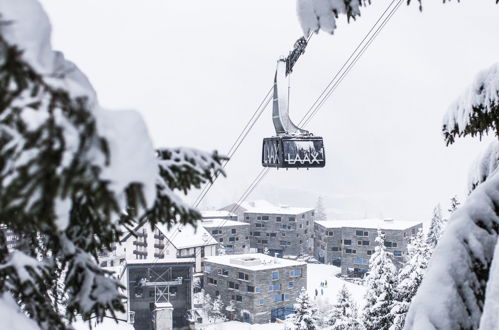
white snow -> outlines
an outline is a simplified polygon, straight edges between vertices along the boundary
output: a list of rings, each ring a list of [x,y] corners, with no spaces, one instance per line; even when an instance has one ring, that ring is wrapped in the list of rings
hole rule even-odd
[[[246,210],[245,213],[253,213],[272,214],[295,215],[301,214],[306,212],[313,211],[315,208],[309,208],[291,207],[284,205],[277,206],[267,201],[261,200],[256,200],[258,201],[244,202],[239,205]]]
[[[157,227],[166,237],[173,245],[177,249],[183,249],[188,248],[205,246],[218,244],[217,240],[215,240],[201,225],[195,228],[191,225],[187,225],[177,224],[173,226],[168,230],[166,224],[157,224]]]
[[[497,170],[499,163],[499,141],[492,141],[484,152],[476,159],[474,163],[470,169],[468,177],[468,192],[470,192],[479,184],[483,182]]]
[[[350,292],[359,309],[364,306],[364,296],[366,290],[364,286],[348,282],[340,278],[336,277],[336,275],[341,273],[341,268],[335,266],[322,264],[307,264],[307,290],[312,300],[318,303],[320,309],[328,304],[333,304],[337,301],[337,296],[344,284]],[[321,290],[320,283],[327,281],[327,287],[323,288],[323,295],[321,295]],[[315,289],[318,289],[318,295],[315,299]]]
[[[217,323],[208,325],[204,325],[200,328],[196,326],[196,329],[209,330],[231,330],[235,329],[242,330],[284,330],[284,324],[271,323],[265,324],[253,324],[245,323],[237,321],[228,321],[230,322]]]
[[[91,330],[135,330],[133,325],[121,320],[115,321],[113,318],[105,317],[102,323],[98,323],[94,320],[91,321]],[[81,320],[78,320],[71,325],[76,329],[74,330],[90,330],[88,323]]]
[[[443,119],[444,131],[452,131],[456,126],[461,134],[470,122],[470,116],[472,115],[474,107],[482,106],[485,108],[480,111],[486,113],[492,111],[492,108],[495,104],[495,107],[499,106],[499,62],[489,68],[478,73],[470,87],[451,105]]]
[[[208,219],[203,219],[199,224],[204,227],[207,228],[218,228],[226,226],[244,226],[248,227],[251,225],[248,223],[225,219],[221,219],[217,218],[211,219],[212,218]]]
[[[297,13],[304,35],[307,36],[313,32],[318,32],[320,29],[329,33],[333,33],[336,27],[336,19],[334,11],[340,14],[346,14],[345,1],[343,0],[297,0]],[[360,10],[359,5],[361,1],[349,1],[352,7],[352,15],[356,16],[360,14]]]
[[[334,220],[316,221],[314,222],[324,227],[329,229],[336,228],[365,228],[374,229],[397,230],[404,230],[421,224],[421,222],[413,221],[408,221],[389,219],[378,219],[375,218],[371,219],[344,220]]]
[[[295,266],[302,266],[306,264],[303,262],[299,262],[287,259],[278,258],[259,253],[255,253],[253,254],[227,255],[206,257],[205,261],[228,266],[236,267],[252,271],[255,271],[269,269],[275,269],[284,267]]]
[[[9,293],[3,293],[3,295],[0,295],[0,311],[1,329],[12,330],[38,330],[40,329],[36,323],[36,322],[30,319],[21,311],[16,303]]]
[[[232,217],[237,218],[237,215],[226,210],[202,210],[201,213],[203,218],[221,218]]]

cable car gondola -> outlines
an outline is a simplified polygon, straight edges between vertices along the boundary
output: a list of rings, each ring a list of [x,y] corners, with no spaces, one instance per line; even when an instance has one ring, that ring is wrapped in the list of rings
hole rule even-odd
[[[292,72],[292,68],[299,56],[303,53],[307,43],[305,38],[300,38],[295,45],[295,48],[287,58],[278,60],[273,89],[273,107],[272,116],[273,122],[277,135],[269,138],[264,138],[262,152],[262,166],[266,167],[285,168],[320,168],[325,166],[325,152],[322,137],[316,136],[294,124],[289,117],[289,107],[288,103],[289,89],[285,78]]]

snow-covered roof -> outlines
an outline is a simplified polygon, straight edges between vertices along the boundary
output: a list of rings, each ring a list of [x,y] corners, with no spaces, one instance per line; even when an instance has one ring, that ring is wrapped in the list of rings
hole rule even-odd
[[[314,221],[324,227],[329,229],[346,227],[347,228],[364,228],[373,229],[400,230],[404,230],[422,224],[421,222],[413,221],[406,221],[390,219],[380,219],[375,218],[371,219],[344,220],[336,220]]]
[[[220,256],[216,256],[206,257],[204,261],[208,262],[235,267],[252,271],[281,268],[283,267],[296,266],[306,265],[306,263],[287,259],[278,258],[259,253],[253,254],[229,255]]]
[[[237,215],[227,210],[203,210],[205,211],[201,211],[202,217],[203,218],[223,218],[232,217],[237,218]]]
[[[248,228],[250,224],[248,223],[237,221],[225,219],[221,219],[220,218],[216,219],[205,219],[200,223],[203,227],[207,228],[211,228],[229,226],[248,226]]]
[[[246,210],[245,213],[253,213],[276,214],[285,214],[294,215],[303,213],[308,212],[314,210],[314,208],[308,208],[292,207],[284,205],[277,206],[267,201],[261,200],[256,200],[258,201],[244,202],[240,205]]]
[[[172,226],[170,230],[167,229],[166,225],[162,224],[158,224],[157,227],[166,237],[173,245],[175,248],[180,249],[204,246],[214,245],[218,243],[208,232],[203,226],[198,226],[195,228],[191,225],[187,225],[177,224]]]
[[[192,258],[164,258],[162,259],[157,259],[156,261],[149,259],[147,259],[127,260],[125,266],[127,265],[148,264],[154,264],[152,263],[159,265],[163,264],[184,263],[194,263],[196,259]]]

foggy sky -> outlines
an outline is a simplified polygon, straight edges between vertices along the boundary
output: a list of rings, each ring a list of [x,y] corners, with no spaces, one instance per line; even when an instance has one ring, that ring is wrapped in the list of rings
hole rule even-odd
[[[313,206],[318,196],[323,196],[331,218],[380,217],[427,221],[438,202],[445,211],[451,197],[457,193],[461,201],[465,198],[467,174],[472,162],[488,143],[477,139],[458,140],[456,144],[446,148],[441,132],[442,117],[450,104],[471,82],[476,73],[499,61],[499,6],[493,0],[476,0],[443,4],[438,1],[424,1],[421,14],[416,3],[402,6],[306,129],[324,137],[327,161],[326,169],[271,171],[249,198],[299,206]],[[156,146],[186,146],[226,153],[272,83],[276,61],[280,55],[286,55],[301,32],[295,12],[295,2],[290,0],[204,0],[182,1],[152,0],[143,1],[105,0],[43,0],[53,24],[53,44],[88,75],[104,107],[137,109],[144,117]],[[297,64],[291,79],[290,114],[297,121],[308,109],[390,2],[376,0],[372,6],[363,9],[361,18],[349,23],[341,17],[334,35],[316,34]],[[206,208],[219,207],[238,199],[260,170],[262,138],[274,135],[269,107],[227,167],[227,178],[218,180],[202,205]]]

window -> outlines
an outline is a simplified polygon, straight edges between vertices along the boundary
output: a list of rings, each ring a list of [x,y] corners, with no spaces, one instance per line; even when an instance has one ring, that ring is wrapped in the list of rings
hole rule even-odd
[[[350,240],[344,240],[344,245],[351,245],[352,243],[352,241]]]
[[[284,301],[289,300],[289,294],[283,294],[283,298],[285,298],[282,300],[286,300]]]
[[[384,243],[385,247],[392,247],[392,242],[386,241]]]
[[[236,229],[231,229],[231,233],[234,234],[236,234]]]
[[[287,246],[287,242],[285,241],[280,241],[280,246]]]
[[[269,216],[262,216],[262,220],[269,220]]]
[[[301,269],[295,269],[291,270],[289,274],[291,278],[292,277],[296,277],[301,276]]]
[[[355,254],[356,252],[356,250],[352,249],[347,249],[346,248],[345,253],[350,254]]]
[[[280,291],[281,289],[281,285],[280,283],[276,283],[271,287],[273,287],[273,291]]]
[[[293,222],[296,220],[295,217],[290,217],[289,216],[288,221]]]
[[[397,247],[397,243],[395,242],[393,242],[392,245],[392,247]]]
[[[268,244],[268,240],[262,240],[262,244]]]
[[[280,225],[280,230],[287,230],[287,226],[285,225]]]
[[[394,256],[402,256],[402,252],[400,251],[395,251],[393,252]]]
[[[205,272],[211,272],[211,266],[210,265],[206,265],[205,268]]]
[[[247,292],[255,292],[255,287],[253,286],[247,285]]]
[[[363,265],[367,265],[369,264],[369,260],[361,258],[355,258],[354,263],[357,264]]]
[[[306,235],[308,233],[308,229],[307,228],[304,232]]]
[[[223,238],[220,238],[219,241],[222,242],[223,242]]]
[[[255,290],[256,293],[260,293],[261,291],[262,290],[258,287],[256,287]]]
[[[278,280],[279,278],[279,272],[277,271],[273,271],[272,274],[272,280]]]
[[[222,232],[219,230],[212,230],[212,234],[218,234]]]
[[[236,241],[235,240],[235,237],[229,237],[229,241],[232,242]]]
[[[259,302],[260,305],[263,305],[264,304],[264,300],[262,299],[260,299]]]
[[[242,302],[242,296],[238,295],[236,295],[236,301],[241,302]]]
[[[224,276],[228,276],[229,274],[229,270],[225,269],[222,269],[222,275]]]
[[[327,236],[333,236],[334,231],[333,233],[333,231],[328,231],[327,234]]]
[[[411,231],[412,235],[415,235],[415,230],[414,227]]]
[[[262,226],[262,224],[261,223],[257,223],[254,225],[258,228],[261,228]]]
[[[261,233],[259,232],[253,232],[253,235],[256,236],[261,236]]]
[[[288,288],[293,288],[294,286],[294,282],[289,282],[288,284]]]
[[[229,281],[228,284],[229,284],[229,288],[231,289],[235,289],[239,290],[239,284],[234,282]]]
[[[362,241],[362,245],[365,246],[369,246],[370,245],[369,241]]]
[[[372,255],[373,250],[372,252],[372,250],[368,250],[367,253],[367,255]]]
[[[257,220],[261,220],[261,216],[257,216]]]
[[[276,222],[281,222],[281,220],[282,222],[281,217],[276,217]]]
[[[334,251],[339,251],[339,248],[337,247],[332,247],[331,250]]]
[[[217,285],[217,280],[216,280],[212,278],[208,277],[208,283],[213,285]]]
[[[249,216],[246,216],[246,220],[249,220]]]
[[[357,241],[357,245],[361,246],[362,245],[362,241]]]
[[[361,230],[356,230],[356,235],[359,236],[363,236],[363,231]]]
[[[273,297],[275,298],[274,300],[275,302],[279,302],[282,301],[282,297],[283,298],[281,294],[277,294]]]
[[[238,273],[238,278],[242,280],[247,280],[245,281],[249,280],[249,275],[241,272]]]
[[[270,237],[276,237],[277,234],[275,233],[270,233]]]

